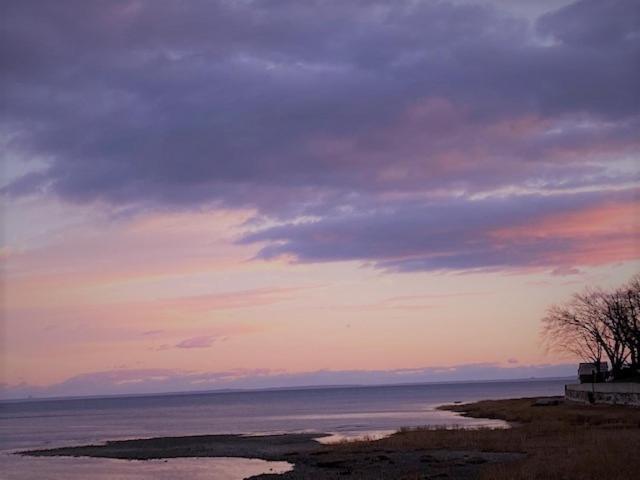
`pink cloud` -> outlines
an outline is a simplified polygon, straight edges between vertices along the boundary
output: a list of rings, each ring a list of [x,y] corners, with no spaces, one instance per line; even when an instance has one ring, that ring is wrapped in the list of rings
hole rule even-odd
[[[296,291],[302,290],[302,288],[269,287],[249,290],[180,297],[162,300],[155,302],[158,307],[185,311],[196,312],[253,307],[268,305],[284,301],[290,299]]]
[[[109,285],[114,283],[188,275],[214,270],[219,271],[235,267],[251,256],[251,249],[233,244],[239,227],[251,213],[246,211],[207,210],[196,213],[158,213],[115,219],[97,215],[89,208],[83,216],[96,218],[91,221],[79,221],[67,226],[51,227],[45,243],[8,245],[11,255],[3,259],[6,276],[15,284],[19,283],[34,290],[99,285]],[[179,244],[189,248],[175,248]]]
[[[186,339],[176,344],[176,348],[182,348],[186,349],[197,348],[207,348],[211,347],[218,338],[213,335],[207,335],[203,336],[198,336]]]
[[[160,334],[164,332],[163,330],[149,330],[142,332],[141,335],[146,336],[152,336]]]
[[[550,248],[547,254],[546,263],[558,265],[552,272],[557,275],[571,275],[580,273],[575,265],[594,266],[640,258],[640,205],[633,201],[625,202],[608,202],[568,213],[547,215],[536,221],[495,230],[492,235],[499,242],[540,242],[548,240],[564,240],[572,242],[572,250],[559,253]]]

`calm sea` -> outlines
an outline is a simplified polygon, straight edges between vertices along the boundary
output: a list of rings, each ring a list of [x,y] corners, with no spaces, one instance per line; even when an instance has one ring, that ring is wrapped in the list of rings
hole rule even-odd
[[[296,432],[331,432],[334,439],[388,434],[404,426],[459,426],[471,428],[482,426],[504,427],[501,421],[471,419],[435,409],[440,404],[489,399],[560,395],[567,380],[532,380],[528,381],[514,381],[363,387],[344,387],[265,391],[229,392],[101,398],[45,400],[0,403],[0,471],[3,479],[20,480],[40,478],[72,480],[86,478],[132,480],[175,478],[180,473],[179,478],[233,480],[272,469],[279,472],[289,467],[281,462],[263,462],[258,460],[224,459],[177,459],[145,462],[96,459],[32,458],[10,455],[16,450],[102,442],[106,440],[162,436],[228,433],[254,434]]]

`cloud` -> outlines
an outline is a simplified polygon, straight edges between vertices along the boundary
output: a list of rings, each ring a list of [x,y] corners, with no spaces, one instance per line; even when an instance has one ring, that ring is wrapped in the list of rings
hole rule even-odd
[[[192,206],[206,202],[255,207],[275,215],[313,205],[331,203],[353,192],[429,191],[436,188],[488,189],[526,181],[575,181],[607,170],[586,160],[638,152],[638,100],[635,87],[640,81],[635,62],[639,49],[637,1],[627,0],[612,2],[582,1],[543,16],[534,29],[525,21],[488,6],[429,1],[353,1],[304,4],[291,0],[276,2],[193,2],[183,7],[143,0],[138,2],[92,3],[73,1],[52,5],[18,1],[5,2],[0,58],[3,64],[3,118],[0,126],[10,152],[44,160],[47,168],[20,176],[5,191],[15,195],[47,189],[73,202],[100,200],[113,204],[160,206]]]
[[[541,33],[550,35],[568,45],[582,46],[589,45],[599,49],[605,46],[628,46],[628,36],[637,32],[640,19],[640,8],[627,1],[615,1],[606,3],[595,0],[583,0],[563,7],[556,11],[543,16],[538,23],[538,29]],[[598,23],[593,21],[599,19]]]
[[[220,292],[208,294],[191,296],[186,296],[161,300],[154,300],[152,303],[156,308],[197,313],[218,310],[259,307],[273,304],[285,301],[293,298],[296,293],[310,287],[269,287],[256,289],[228,292]]]
[[[513,365],[510,361],[507,366],[494,363],[477,363],[439,367],[387,370],[324,370],[295,373],[262,369],[241,369],[218,372],[197,372],[166,369],[119,369],[81,374],[59,383],[43,387],[38,387],[26,384],[12,385],[0,385],[0,398],[20,398],[28,396],[37,397],[156,393],[232,389],[289,388],[306,386],[403,384],[427,382],[504,380],[513,379],[573,376],[575,372],[575,364]]]
[[[554,275],[562,276],[577,275],[581,273],[581,271],[574,267],[562,266],[556,268],[552,270],[551,274]]]
[[[142,332],[141,333],[142,336],[153,336],[164,333],[164,330],[156,329],[152,330],[149,330]]]
[[[198,336],[186,339],[176,344],[175,347],[178,348],[190,349],[195,348],[208,348],[212,346],[214,342],[219,339],[215,336],[208,335],[210,336]]]
[[[602,203],[616,201],[619,189],[631,190],[640,180],[636,159],[640,151],[640,103],[639,99],[640,5],[632,0],[581,0],[551,11],[533,21],[491,6],[456,2],[358,0],[307,4],[291,0],[275,2],[192,2],[183,6],[142,0],[110,3],[70,1],[54,5],[17,1],[5,2],[0,43],[2,114],[0,136],[10,158],[37,160],[42,167],[16,176],[2,191],[11,198],[27,195],[54,195],[73,203],[92,203],[137,211],[214,208],[243,209],[257,213],[245,226],[279,224],[244,236],[245,243],[266,242],[260,257],[291,255],[299,261],[364,260],[391,271],[456,270],[516,267],[549,266],[565,272],[586,262],[597,245],[563,235],[497,241],[492,231],[541,220],[542,214],[595,208],[594,197]],[[608,262],[637,256],[628,234],[622,240],[601,235],[599,247],[615,242]]]
[[[471,201],[460,199],[434,203],[407,202],[394,205],[379,205],[364,212],[351,212],[307,222],[288,223],[259,230],[246,235],[241,241],[245,243],[260,243],[264,245],[258,256],[267,259],[287,255],[301,262],[320,262],[346,260],[372,262],[378,268],[396,271],[494,269],[515,268],[554,268],[557,273],[574,273],[573,265],[594,265],[640,257],[638,249],[638,219],[637,190],[613,194],[589,193],[566,195],[526,195],[503,197],[492,197]],[[609,198],[615,199],[610,204],[602,201]]]

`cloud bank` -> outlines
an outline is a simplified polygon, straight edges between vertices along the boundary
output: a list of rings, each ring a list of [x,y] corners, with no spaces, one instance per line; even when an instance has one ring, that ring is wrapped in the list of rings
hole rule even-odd
[[[440,367],[388,370],[323,370],[299,373],[289,373],[265,369],[237,370],[222,372],[193,372],[168,369],[121,369],[81,374],[56,384],[40,387],[25,384],[0,386],[0,398],[12,398],[70,396],[128,394],[144,394],[164,392],[180,392],[233,389],[292,388],[313,386],[402,384],[428,382],[472,381],[501,380],[552,377],[565,377],[575,375],[575,364],[533,365],[518,365],[510,359],[507,367],[493,362]]]

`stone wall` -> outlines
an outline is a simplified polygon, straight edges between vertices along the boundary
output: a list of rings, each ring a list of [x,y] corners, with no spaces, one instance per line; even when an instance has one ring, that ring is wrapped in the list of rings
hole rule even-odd
[[[586,383],[582,384],[573,384],[565,385],[565,398],[568,400],[583,403],[595,403],[636,406],[640,407],[640,383]]]

